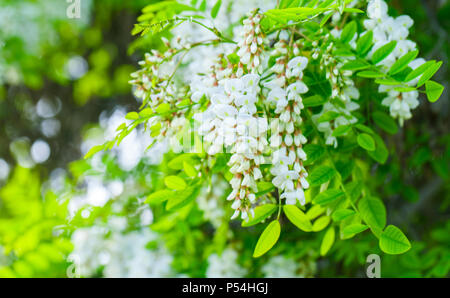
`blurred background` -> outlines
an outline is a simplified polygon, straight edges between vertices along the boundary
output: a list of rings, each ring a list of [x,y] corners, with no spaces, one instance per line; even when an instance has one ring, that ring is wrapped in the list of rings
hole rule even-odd
[[[376,246],[371,238],[362,236],[356,241],[339,241],[329,257],[321,258],[311,250],[316,240],[304,239],[312,245],[280,247],[284,256],[254,261],[244,248],[253,244],[243,242],[219,255],[211,253],[224,240],[218,237],[208,246],[213,231],[225,228],[191,220],[183,227],[159,226],[148,229],[153,217],[152,211],[142,203],[142,195],[148,194],[157,178],[156,164],[160,162],[163,151],[157,148],[144,152],[151,138],[138,131],[133,133],[116,149],[87,162],[81,159],[91,146],[111,137],[127,112],[139,108],[128,81],[146,51],[159,46],[155,39],[134,37],[130,33],[143,7],[157,1],[81,0],[80,18],[70,19],[66,16],[67,2],[59,0],[0,0],[0,277],[147,276],[277,276],[363,276],[366,251]],[[450,268],[450,134],[448,90],[449,67],[450,0],[390,0],[391,15],[409,14],[415,21],[410,38],[417,42],[421,57],[443,61],[443,66],[433,79],[446,86],[439,102],[432,104],[423,97],[412,119],[389,141],[395,145],[398,155],[379,168],[374,179],[385,180],[384,198],[391,217],[387,221],[402,226],[413,241],[413,249],[402,257],[383,257],[383,276],[447,276]],[[209,221],[220,217],[220,204],[209,198],[199,198],[199,217]],[[176,249],[181,238],[189,255]],[[198,242],[206,247],[207,254],[194,249]],[[166,237],[155,232],[170,230]],[[232,260],[227,268],[222,268],[225,260]],[[277,272],[279,267],[286,267],[287,272]],[[244,238],[245,231],[235,231]],[[193,233],[186,237],[186,228]]]

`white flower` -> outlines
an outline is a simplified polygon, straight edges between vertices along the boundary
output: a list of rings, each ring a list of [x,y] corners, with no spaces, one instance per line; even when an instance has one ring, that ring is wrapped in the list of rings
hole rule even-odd
[[[277,187],[282,190],[286,190],[291,191],[294,189],[294,185],[293,180],[297,180],[300,176],[299,175],[296,171],[290,170],[286,170],[281,172],[271,181]]]
[[[299,56],[290,60],[287,65],[289,70],[290,75],[287,77],[299,77],[302,73],[303,71],[306,67],[308,63],[308,59],[305,57]]]
[[[367,14],[369,18],[374,19],[379,19],[383,18],[387,16],[388,7],[386,3],[382,0],[370,0],[367,9]]]
[[[285,192],[280,196],[281,199],[285,198],[286,200],[286,202],[285,203],[289,205],[295,205],[298,199],[301,205],[305,205],[305,199],[304,192],[302,188],[298,188],[293,191]]]

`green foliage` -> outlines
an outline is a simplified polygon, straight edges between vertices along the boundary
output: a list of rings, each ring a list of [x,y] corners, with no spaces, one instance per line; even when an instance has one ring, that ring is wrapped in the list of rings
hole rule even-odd
[[[57,195],[51,192],[46,193],[44,197],[41,196],[40,181],[37,173],[25,168],[17,167],[12,177],[6,185],[1,188],[0,193],[0,242],[3,254],[7,256],[8,264],[0,264],[0,277],[65,277],[67,264],[66,257],[71,249],[71,243],[65,236],[64,231],[60,231],[60,236],[56,237],[55,232],[58,226],[62,227],[66,222],[67,202],[59,201]]]

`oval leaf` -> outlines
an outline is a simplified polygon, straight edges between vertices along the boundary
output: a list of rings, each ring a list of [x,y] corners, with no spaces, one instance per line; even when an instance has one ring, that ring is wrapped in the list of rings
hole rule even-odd
[[[384,205],[382,201],[376,198],[368,197],[363,197],[358,204],[358,208],[361,216],[365,223],[366,223],[372,228],[376,229],[381,230],[385,227],[386,223],[386,210]]]
[[[342,231],[343,236],[346,238],[352,235],[355,235],[364,231],[369,228],[368,227],[368,226],[361,224],[353,224],[346,226]]]
[[[389,71],[389,74],[392,75],[397,74],[408,66],[408,64],[416,58],[418,54],[418,50],[416,50],[408,53],[399,58],[391,67]]]
[[[163,189],[165,190],[160,190],[153,193],[146,197],[145,203],[150,203],[148,204],[154,205],[159,204],[173,197],[175,193],[174,191],[167,189]]]
[[[323,237],[320,249],[320,254],[321,256],[325,256],[332,246],[335,240],[335,231],[334,227],[330,227],[326,232]]]
[[[375,142],[372,137],[368,134],[364,133],[358,134],[357,141],[359,145],[359,146],[368,151],[374,151],[376,147],[375,146]]]
[[[183,168],[187,176],[188,176],[192,178],[197,176],[198,172],[191,164],[185,161],[183,161]]]
[[[187,186],[185,181],[181,178],[177,176],[168,176],[164,178],[164,182],[167,187],[171,189],[178,190],[184,190],[186,187]]]
[[[395,48],[397,43],[394,39],[393,41],[392,41],[381,47],[374,52],[372,56],[372,61],[375,65],[376,64],[380,62],[386,58]]]
[[[345,219],[355,214],[356,213],[354,210],[348,209],[339,209],[334,212],[332,216],[333,221],[340,221]]]
[[[341,190],[337,189],[329,189],[325,191],[320,193],[314,198],[313,202],[316,204],[325,205],[330,203],[345,195],[344,194]]]
[[[388,254],[401,254],[407,251],[411,248],[411,244],[407,238],[400,229],[393,225],[389,225],[381,234],[379,242],[380,249],[384,252]]]
[[[281,228],[279,223],[278,220],[274,220],[268,225],[260,236],[256,245],[253,255],[256,258],[261,256],[264,254],[273,247],[278,240],[279,236],[280,236]]]
[[[333,178],[335,176],[336,172],[334,169],[328,166],[319,166],[314,169],[309,176],[308,179],[311,186],[317,186],[327,182]]]
[[[316,220],[315,221],[312,228],[313,231],[316,232],[323,230],[330,222],[331,218],[329,216],[323,215],[325,216],[322,216]]]
[[[398,127],[395,121],[389,115],[385,113],[380,111],[377,111],[373,113],[372,118],[377,126],[378,126],[385,131],[391,134],[393,134],[397,133],[398,129]]]
[[[285,214],[290,221],[301,230],[308,232],[312,231],[312,225],[310,221],[306,215],[298,208],[294,205],[284,205],[283,208]]]

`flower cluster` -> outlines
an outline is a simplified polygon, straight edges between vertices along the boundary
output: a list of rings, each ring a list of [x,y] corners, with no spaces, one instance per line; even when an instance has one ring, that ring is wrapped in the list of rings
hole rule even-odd
[[[242,64],[247,65],[248,69],[253,73],[255,73],[259,70],[261,70],[261,60],[262,46],[265,41],[264,35],[261,29],[260,23],[262,16],[261,14],[257,13],[257,9],[248,14],[248,18],[243,21],[244,25],[242,32],[241,30],[240,40],[238,43],[239,49],[237,52],[238,55]]]
[[[306,154],[301,146],[307,142],[307,140],[300,127],[303,121],[300,115],[303,108],[302,95],[308,91],[308,87],[302,82],[303,72],[307,65],[308,59],[302,56],[296,56],[289,60],[288,46],[286,39],[282,39],[275,45],[275,49],[272,54],[277,57],[274,65],[271,69],[274,74],[274,78],[265,84],[269,91],[267,98],[268,103],[275,107],[275,113],[278,121],[272,121],[271,126],[272,134],[270,140],[270,144],[274,149],[272,161],[273,165],[271,172],[274,176],[272,182],[279,190],[281,198],[286,198],[286,204],[296,204],[297,200],[303,205],[305,204],[304,189],[310,187],[306,179],[308,174],[303,165],[303,161],[306,160]]]
[[[325,70],[325,78],[331,83],[331,96],[335,101],[330,101],[325,103],[321,112],[313,116],[312,119],[317,125],[318,130],[324,133],[325,141],[326,145],[331,145],[336,148],[338,144],[337,138],[332,134],[339,126],[354,124],[358,120],[350,113],[360,108],[359,104],[354,101],[358,100],[360,95],[352,78],[353,72],[348,70],[342,70],[342,66],[349,60],[341,56],[339,61],[333,51],[336,46],[328,33],[325,37],[321,46],[324,50],[320,50],[319,44],[316,40],[313,44],[316,49],[315,53],[322,53],[319,60],[321,70]],[[330,34],[335,38],[339,38],[343,30],[334,29]],[[357,33],[351,39],[350,44],[352,48],[356,47],[355,39],[356,41]],[[331,120],[323,115],[333,115]]]
[[[396,41],[397,43],[393,52],[379,64],[386,71],[402,56],[411,51],[416,50],[416,44],[412,41],[407,39],[409,32],[409,28],[413,25],[413,21],[408,15],[402,15],[395,18],[388,16],[388,5],[382,0],[370,0],[367,9],[368,19],[364,21],[364,25],[367,30],[372,30],[373,33],[374,45],[372,49],[369,53],[369,57],[379,48],[391,41]],[[400,124],[403,125],[404,121],[412,117],[411,110],[416,108],[419,103],[418,99],[419,93],[416,91],[400,92],[393,89],[399,86],[385,85],[379,85],[379,92],[388,94],[386,98],[382,101],[382,104],[389,107],[390,113],[393,118],[397,118]],[[412,69],[416,68],[426,61],[420,57],[409,64]],[[418,80],[413,80],[407,83],[412,86],[416,84]]]
[[[242,212],[241,218],[246,219],[251,205],[255,200],[254,192],[257,191],[256,180],[263,178],[259,166],[262,162],[260,153],[264,151],[267,144],[266,136],[267,128],[267,119],[256,117],[256,103],[260,91],[258,74],[246,74],[239,78],[224,74],[225,69],[212,72],[217,82],[204,93],[210,96],[210,105],[206,111],[194,115],[194,119],[200,122],[199,134],[204,136],[204,140],[209,143],[208,154],[212,155],[222,153],[224,149],[233,154],[229,162],[231,172],[234,176],[230,183],[233,189],[227,200],[234,200],[232,207],[236,210],[234,218]]]

